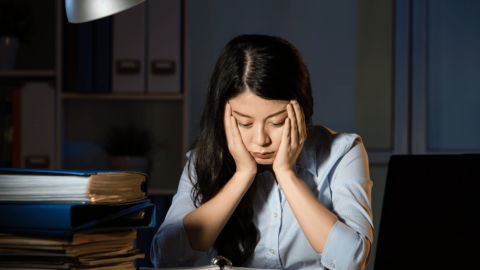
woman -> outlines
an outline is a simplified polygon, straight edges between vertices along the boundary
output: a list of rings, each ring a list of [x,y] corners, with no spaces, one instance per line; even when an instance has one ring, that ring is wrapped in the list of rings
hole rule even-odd
[[[313,112],[313,98],[308,71],[297,50],[289,43],[281,38],[262,35],[242,35],[230,41],[221,54],[210,79],[199,135],[188,154],[189,160],[181,177],[179,187],[165,220],[154,238],[151,251],[152,261],[156,267],[192,266],[203,253],[210,250],[209,256],[221,255],[233,261],[233,265],[260,268],[313,269],[324,267],[330,269],[364,269],[370,260],[373,231],[371,204],[371,191],[372,183],[369,179],[368,159],[360,137],[354,134],[336,133],[324,127],[309,125]]]

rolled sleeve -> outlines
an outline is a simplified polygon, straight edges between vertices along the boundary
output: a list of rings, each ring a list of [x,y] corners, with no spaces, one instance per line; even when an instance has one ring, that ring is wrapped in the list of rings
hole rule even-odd
[[[151,261],[156,268],[161,267],[178,267],[176,266],[188,267],[192,266],[205,252],[194,251],[191,247],[186,234],[183,223],[183,219],[187,214],[196,209],[191,197],[192,184],[188,176],[188,162],[181,177],[177,193],[173,198],[171,206],[164,221],[155,235],[153,239],[150,251]]]
[[[349,150],[339,161],[336,167],[333,175],[331,184],[332,190],[332,211],[338,218],[338,220],[332,229],[326,243],[322,257],[322,264],[330,269],[364,269],[370,261],[371,253],[371,246],[373,239],[373,221],[371,206],[371,189],[373,184],[370,179],[368,168],[368,158],[364,147],[359,136],[355,142]]]
[[[190,246],[183,224],[183,219],[173,224],[167,226],[157,233],[153,240],[151,252],[153,256],[151,255],[153,264],[157,267],[193,266],[194,264],[204,253],[193,250]]]
[[[340,221],[337,221],[331,231],[323,252],[321,261],[323,265],[330,269],[363,269],[367,265],[363,259],[365,251],[370,249],[370,242],[359,234],[357,232]]]

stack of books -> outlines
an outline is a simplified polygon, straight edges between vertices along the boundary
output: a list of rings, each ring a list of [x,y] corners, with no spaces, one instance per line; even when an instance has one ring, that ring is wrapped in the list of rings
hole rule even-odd
[[[18,270],[23,269],[88,269],[92,270],[135,269],[134,260],[146,256],[135,249],[136,229],[155,227],[155,206],[147,198],[147,176],[141,173],[124,172],[73,171],[22,169],[0,169],[0,269]]]

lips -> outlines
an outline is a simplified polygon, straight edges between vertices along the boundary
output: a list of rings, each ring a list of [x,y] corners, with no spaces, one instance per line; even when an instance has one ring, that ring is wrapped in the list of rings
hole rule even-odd
[[[257,158],[263,159],[267,159],[273,156],[274,152],[266,152],[262,153],[258,152],[252,152],[252,155]]]

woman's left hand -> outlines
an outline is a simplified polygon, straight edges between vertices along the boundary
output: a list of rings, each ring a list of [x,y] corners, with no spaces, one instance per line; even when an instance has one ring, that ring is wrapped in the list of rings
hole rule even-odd
[[[296,172],[296,161],[302,149],[307,136],[305,119],[303,111],[299,104],[296,100],[292,100],[287,106],[288,117],[285,121],[281,144],[273,164],[273,169],[276,174],[291,171]]]

